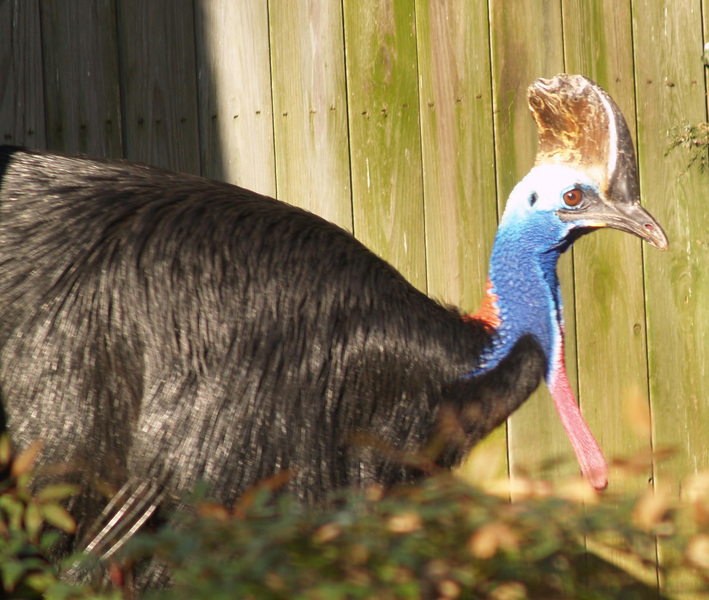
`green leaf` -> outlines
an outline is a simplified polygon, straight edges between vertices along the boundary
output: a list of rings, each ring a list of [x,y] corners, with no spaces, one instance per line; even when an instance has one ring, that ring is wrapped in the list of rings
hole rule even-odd
[[[27,567],[25,563],[15,560],[7,561],[0,565],[0,572],[2,575],[2,583],[3,589],[7,592],[12,592],[15,588],[17,584],[22,578],[26,571]]]
[[[44,572],[40,573],[33,573],[24,578],[24,584],[28,587],[39,592],[44,592],[56,581],[56,577],[50,572]]]
[[[73,518],[67,510],[62,506],[58,504],[47,504],[40,507],[41,513],[48,523],[67,533],[74,533],[76,529],[76,524]]]
[[[40,503],[44,503],[52,501],[59,501],[64,500],[78,493],[80,487],[74,484],[61,483],[47,486],[39,491],[36,496],[36,498]]]
[[[38,505],[33,503],[28,506],[25,512],[25,528],[31,540],[36,541],[44,522],[44,520]]]

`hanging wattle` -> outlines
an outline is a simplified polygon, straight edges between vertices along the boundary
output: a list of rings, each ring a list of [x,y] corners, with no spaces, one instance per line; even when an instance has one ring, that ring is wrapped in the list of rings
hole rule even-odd
[[[554,358],[552,359],[550,373],[547,378],[547,384],[555,404],[556,409],[577,458],[581,471],[588,482],[596,489],[605,489],[608,484],[608,466],[600,448],[595,438],[588,427],[577,404],[566,372],[564,356],[563,327],[561,327],[561,335]]]

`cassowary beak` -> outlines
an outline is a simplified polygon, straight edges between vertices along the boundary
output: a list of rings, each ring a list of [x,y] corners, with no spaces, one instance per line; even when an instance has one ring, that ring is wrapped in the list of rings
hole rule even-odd
[[[661,250],[667,250],[669,245],[666,235],[659,223],[637,202],[613,204],[599,201],[597,206],[593,206],[572,216],[569,211],[560,211],[559,215],[562,220],[582,219],[585,226],[593,228],[607,227],[617,229],[637,236]]]
[[[580,75],[560,74],[550,80],[540,79],[533,83],[528,90],[529,106],[538,128],[540,137],[536,164],[564,164],[584,170],[598,183],[602,194],[580,210],[564,210],[557,212],[563,221],[582,221],[584,227],[595,228],[608,227],[634,234],[661,250],[668,250],[669,244],[666,235],[659,223],[639,204],[639,186],[632,137],[620,109],[608,94],[594,82]]]

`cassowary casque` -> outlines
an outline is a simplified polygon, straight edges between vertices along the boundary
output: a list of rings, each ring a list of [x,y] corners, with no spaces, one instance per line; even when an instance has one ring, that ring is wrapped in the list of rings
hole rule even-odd
[[[149,516],[203,479],[215,500],[229,505],[258,481],[281,472],[290,473],[285,488],[305,501],[318,501],[337,488],[377,483],[387,486],[417,477],[421,471],[400,457],[436,447],[435,463],[448,468],[520,406],[545,377],[585,476],[598,489],[607,485],[606,463],[573,398],[564,367],[562,302],[556,271],[557,259],[579,236],[602,226],[631,232],[663,250],[668,244],[662,229],[639,204],[634,154],[628,129],[613,100],[594,83],[580,76],[562,75],[532,84],[528,101],[541,135],[536,163],[510,194],[493,249],[485,299],[479,313],[467,317],[428,298],[343,230],[310,213],[235,186],[122,161],[99,160],[5,147],[0,152],[0,387],[6,425],[18,449],[42,439],[41,462],[73,464],[72,477],[84,490],[69,506],[79,525],[77,537],[99,556],[109,554]],[[110,505],[98,491],[108,484],[118,491]],[[158,576],[148,570],[145,583]]]

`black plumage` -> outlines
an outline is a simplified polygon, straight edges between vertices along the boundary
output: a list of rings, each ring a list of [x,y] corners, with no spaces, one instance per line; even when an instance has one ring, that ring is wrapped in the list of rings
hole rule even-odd
[[[42,463],[77,461],[83,479],[103,478],[118,488],[130,477],[154,479],[173,493],[189,490],[200,479],[208,481],[217,500],[229,504],[255,482],[286,469],[292,474],[286,488],[310,502],[339,487],[377,482],[387,485],[416,476],[417,469],[403,464],[397,452],[418,453],[442,441],[434,460],[448,467],[520,405],[538,384],[546,362],[533,340],[523,339],[505,363],[504,376],[463,379],[491,338],[485,326],[431,300],[342,229],[302,210],[230,185],[125,162],[94,160],[4,147],[0,161],[0,303],[4,312],[0,327],[0,379],[7,422],[15,443],[22,448],[37,438],[44,440]],[[78,511],[85,526],[102,506],[100,497]]]

